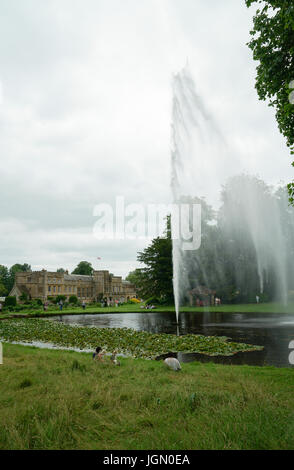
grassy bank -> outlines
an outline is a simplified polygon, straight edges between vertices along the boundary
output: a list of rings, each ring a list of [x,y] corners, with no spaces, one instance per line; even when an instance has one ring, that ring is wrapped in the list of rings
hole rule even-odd
[[[38,310],[28,310],[21,312],[4,312],[0,315],[0,319],[6,318],[27,316],[28,317],[42,317],[54,315],[84,314],[119,313],[143,313],[141,314],[152,311],[140,308],[140,305],[133,305],[129,304],[118,307],[107,307],[89,306],[84,310],[80,307],[71,307],[65,308],[61,311],[57,308],[53,308],[45,312],[42,309]],[[292,302],[285,306],[285,305],[278,303],[245,304],[229,304],[216,307],[183,307],[179,310],[182,312],[203,312],[208,311],[212,312],[233,313],[294,313],[294,303]],[[159,306],[153,311],[158,312],[175,312],[174,305],[168,306]]]
[[[294,449],[293,370],[269,367],[227,366],[194,363],[184,364],[182,371],[176,373],[166,369],[162,362],[130,359],[122,359],[120,368],[109,364],[93,363],[90,354],[43,350],[35,348],[4,344],[4,364],[0,366],[0,449],[203,449]]]

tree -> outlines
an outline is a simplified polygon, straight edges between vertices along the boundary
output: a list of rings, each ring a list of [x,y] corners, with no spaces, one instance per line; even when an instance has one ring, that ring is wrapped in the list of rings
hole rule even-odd
[[[67,271],[63,268],[58,268],[57,271],[59,273],[64,273]]]
[[[0,288],[1,296],[5,295],[8,293],[10,284],[9,277],[9,271],[7,267],[3,265],[0,265]]]
[[[138,268],[133,271],[132,271],[127,275],[126,280],[127,281],[133,284],[138,288],[141,281],[141,269]]]
[[[26,263],[22,264],[16,263],[18,264],[13,265],[9,270],[9,274],[8,287],[9,293],[12,288],[14,284],[15,278],[15,274],[18,272],[31,272],[31,266]]]
[[[92,264],[86,261],[81,261],[72,273],[73,274],[88,275],[92,275],[93,273],[93,269]]]
[[[0,297],[5,296],[7,295],[8,291],[5,286],[1,281],[0,279]]]
[[[158,237],[152,240],[151,245],[142,252],[139,252],[137,258],[139,262],[143,263],[146,267],[136,271],[136,281],[140,295],[146,299],[148,297],[153,297],[157,298],[163,302],[169,302],[173,301],[173,285],[172,280],[173,276],[172,257],[172,245],[170,223],[170,215],[167,219],[167,225],[165,234],[166,238],[162,238]]]
[[[256,3],[262,5],[262,8],[257,10],[253,20],[253,28],[250,33],[252,37],[248,45],[253,52],[253,59],[260,62],[257,67],[256,86],[259,99],[264,100],[269,99],[269,105],[275,108],[276,114],[276,118],[280,132],[286,137],[287,144],[290,148],[292,155],[294,152],[294,105],[290,103],[289,96],[291,90],[290,84],[294,79],[294,5],[293,0],[245,0],[248,7]],[[294,181],[288,185],[289,199],[290,203],[294,206]]]

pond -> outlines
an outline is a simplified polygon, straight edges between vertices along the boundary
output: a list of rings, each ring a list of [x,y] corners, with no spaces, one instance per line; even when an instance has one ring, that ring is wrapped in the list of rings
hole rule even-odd
[[[233,356],[224,356],[210,357],[200,354],[186,354],[178,353],[178,359],[182,362],[188,362],[198,360],[202,362],[209,361],[226,364],[271,365],[282,367],[291,367],[289,360],[290,351],[289,343],[294,340],[294,314],[271,314],[203,312],[199,313],[189,312],[181,313],[178,327],[175,321],[175,313],[148,312],[140,313],[90,314],[56,316],[51,320],[76,325],[101,328],[131,328],[138,331],[147,331],[153,333],[192,334],[200,334],[212,336],[226,336],[234,341],[263,346],[265,350],[241,353],[237,353]]]

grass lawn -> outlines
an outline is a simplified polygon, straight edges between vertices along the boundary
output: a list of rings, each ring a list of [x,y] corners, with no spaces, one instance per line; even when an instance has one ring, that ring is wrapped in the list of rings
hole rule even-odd
[[[90,313],[94,314],[105,313],[143,313],[150,312],[151,310],[140,309],[140,304],[136,305],[130,305],[132,304],[118,307],[107,307],[103,308],[95,306],[89,306],[84,310],[80,307],[74,307],[64,308],[61,312],[58,308],[54,309],[51,309],[46,312],[42,310],[28,310],[21,312],[5,312],[0,315],[0,319],[7,318],[14,316],[47,316],[61,314],[61,315]],[[203,312],[208,311],[212,312],[235,313],[294,313],[294,303],[292,302],[287,305],[285,305],[278,303],[243,304],[234,304],[223,305],[216,307],[211,307],[207,308],[201,307],[182,307],[180,312]],[[171,306],[161,306],[152,311],[159,312],[175,312],[175,308],[172,304]]]
[[[120,368],[107,362],[103,364],[94,362],[89,354],[63,351],[45,350],[8,344],[3,344],[4,364],[0,366],[0,449],[150,449],[176,450],[197,449],[294,449],[293,369],[280,369],[272,367],[230,366],[194,363],[184,364],[181,372],[174,372],[165,368],[162,362],[139,359],[122,359]]]

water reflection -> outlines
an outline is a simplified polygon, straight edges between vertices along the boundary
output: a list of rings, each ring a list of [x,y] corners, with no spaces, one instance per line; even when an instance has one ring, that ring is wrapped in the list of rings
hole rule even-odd
[[[206,312],[200,313],[189,312],[180,314],[178,332],[174,313],[147,312],[140,313],[92,314],[58,316],[51,319],[56,321],[83,326],[106,328],[132,328],[138,331],[146,331],[154,333],[189,334],[197,334],[226,336],[235,341],[264,346],[264,350],[244,353],[239,353],[229,357],[218,356],[213,358],[198,354],[178,354],[178,358],[183,362],[188,362],[194,360],[209,361],[232,364],[267,365],[274,365],[280,367],[290,367],[289,360],[289,342],[294,339],[294,314],[278,314],[232,313]]]

